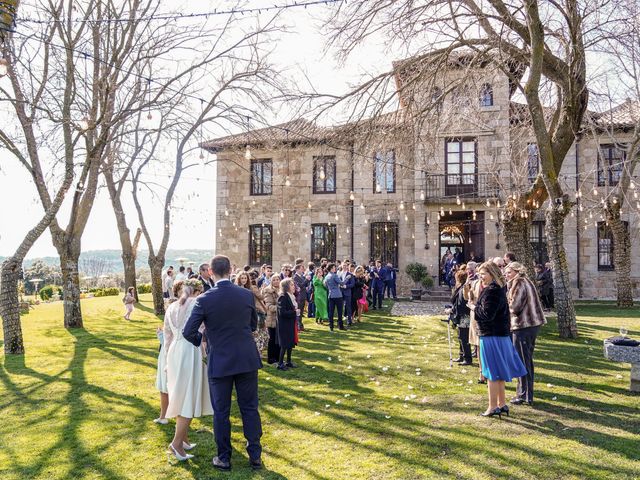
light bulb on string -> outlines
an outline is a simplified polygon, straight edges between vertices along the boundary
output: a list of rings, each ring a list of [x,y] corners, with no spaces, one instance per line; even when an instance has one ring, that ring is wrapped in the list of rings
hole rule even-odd
[[[346,229],[346,233],[349,234],[350,232],[350,230],[348,226]]]
[[[350,201],[354,201],[355,199],[354,192],[352,191],[351,190],[350,195],[349,197]]]
[[[377,183],[376,184],[376,188],[375,186],[376,192],[376,193],[380,193],[381,191],[381,185]]]
[[[252,199],[252,206],[255,206],[256,204],[255,198],[253,201]]]
[[[499,209],[501,207],[501,203],[500,200],[497,200],[496,205],[497,208]]]
[[[310,200],[307,205],[308,209],[311,209],[312,207]]]
[[[280,218],[284,218],[284,213],[281,209],[280,214]]]
[[[445,216],[445,213],[443,207],[441,206],[440,212],[440,216],[443,217]]]
[[[461,200],[459,196],[457,194],[456,199],[456,204],[459,205],[461,204]]]
[[[390,215],[391,214],[387,213],[387,221],[390,221],[391,219]]]
[[[421,189],[420,196],[420,200],[423,201],[425,200],[425,192],[422,190]]]
[[[437,245],[437,241],[435,240],[433,240],[433,244],[435,248]]]
[[[415,239],[415,235],[416,234],[412,233],[411,238],[414,239]]]
[[[636,191],[634,191],[634,199],[638,199],[638,192]]]
[[[412,209],[415,210],[416,210],[416,206],[414,202],[412,205]]]
[[[365,208],[365,206],[363,202],[361,202],[360,207],[360,209],[364,210]]]
[[[463,201],[462,205],[462,209],[465,210],[466,210],[466,205]]]
[[[452,216],[453,212],[452,213],[452,209],[449,209],[449,215]]]
[[[631,181],[629,186],[630,188],[630,189],[634,190],[636,187],[635,183],[632,181]]]
[[[599,195],[598,194],[597,188],[594,187],[593,191],[593,195],[595,196]]]
[[[8,71],[8,65],[9,67],[8,61],[4,58],[0,58],[0,77],[7,75]]]
[[[364,220],[365,225],[366,224],[368,223],[368,219],[366,217]]]
[[[247,160],[251,160],[252,156],[252,155],[249,143],[248,145],[247,143],[245,150],[244,158]]]
[[[431,218],[427,217],[426,222],[427,225],[430,225],[430,219]]]
[[[291,184],[289,176],[287,176],[285,182],[285,186],[290,188]]]
[[[326,176],[324,168],[321,168],[319,173],[319,177],[321,180],[325,180]]]
[[[581,203],[580,205],[579,207],[579,211],[582,211],[580,212],[584,211],[584,207]]]
[[[89,129],[89,121],[87,117],[84,117],[79,123],[79,128],[83,131],[85,131]]]
[[[473,210],[472,215],[472,219],[475,220],[476,220],[477,216],[476,212],[477,211]]]
[[[490,207],[491,205],[490,201],[491,200],[487,199],[486,204],[487,207]]]
[[[335,214],[334,218],[336,222],[339,220],[339,216],[338,213],[335,213]]]
[[[224,215],[228,217],[229,215],[229,211],[226,209],[225,208]]]
[[[404,218],[405,222],[408,221],[408,217],[405,213]]]
[[[405,207],[404,202],[405,201],[401,200],[399,208],[401,209],[399,210],[404,210]]]
[[[493,213],[490,213],[489,218],[490,216],[490,220],[493,220],[494,218],[494,217]]]

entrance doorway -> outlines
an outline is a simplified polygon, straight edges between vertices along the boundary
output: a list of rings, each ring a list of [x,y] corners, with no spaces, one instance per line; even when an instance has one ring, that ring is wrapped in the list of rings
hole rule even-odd
[[[462,264],[474,259],[478,262],[484,260],[484,212],[476,212],[474,220],[473,212],[461,211],[446,215],[439,221],[440,284],[450,284],[453,276],[449,274],[451,263],[446,262],[450,253],[455,264]]]

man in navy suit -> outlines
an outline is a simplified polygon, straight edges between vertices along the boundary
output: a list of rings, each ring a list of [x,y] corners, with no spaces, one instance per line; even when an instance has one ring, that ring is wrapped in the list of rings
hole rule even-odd
[[[220,470],[231,470],[230,458],[232,452],[230,414],[232,390],[235,385],[251,467],[256,470],[262,468],[260,438],[262,434],[261,420],[258,410],[258,371],[262,364],[252,333],[257,327],[257,315],[252,291],[233,285],[229,280],[231,269],[229,258],[218,254],[212,260],[210,266],[215,285],[197,299],[190,317],[183,330],[183,337],[196,346],[200,346],[203,336],[198,330],[204,322],[208,347],[208,374],[211,400],[214,412],[214,435],[218,450],[217,456],[213,458],[213,465]]]

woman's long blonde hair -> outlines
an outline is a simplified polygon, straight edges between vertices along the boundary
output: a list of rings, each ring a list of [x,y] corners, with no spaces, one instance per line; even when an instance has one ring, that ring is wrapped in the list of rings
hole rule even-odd
[[[519,262],[513,261],[508,264],[504,269],[508,268],[514,271],[520,275],[520,276],[527,277],[527,268]]]
[[[500,269],[496,264],[490,261],[484,263],[478,268],[478,272],[484,271],[490,275],[493,279],[500,287],[504,287],[506,283],[503,275]]]

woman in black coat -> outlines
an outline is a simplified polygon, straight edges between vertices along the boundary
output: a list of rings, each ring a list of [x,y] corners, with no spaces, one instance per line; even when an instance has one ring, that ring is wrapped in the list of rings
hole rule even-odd
[[[475,319],[477,323],[480,342],[480,356],[483,376],[488,379],[489,407],[482,415],[487,416],[501,415],[503,413],[509,414],[509,409],[506,403],[505,382],[526,374],[526,370],[511,341],[510,334],[510,315],[507,298],[504,278],[499,268],[492,262],[485,262],[478,270],[483,288],[476,303],[468,306],[475,311]]]
[[[452,307],[450,313],[450,318],[457,327],[460,350],[459,359],[453,360],[463,366],[472,365],[471,347],[469,343],[470,311],[465,298],[463,289],[467,279],[467,273],[462,270],[458,270],[455,274],[456,287],[451,298]]]
[[[299,314],[299,310],[294,296],[295,286],[293,280],[289,278],[284,278],[280,284],[280,295],[277,302],[277,338],[280,348],[279,359],[277,369],[284,370],[295,367],[291,360],[292,350],[296,343],[296,319]],[[285,352],[287,356],[287,361],[285,365],[284,361]]]

